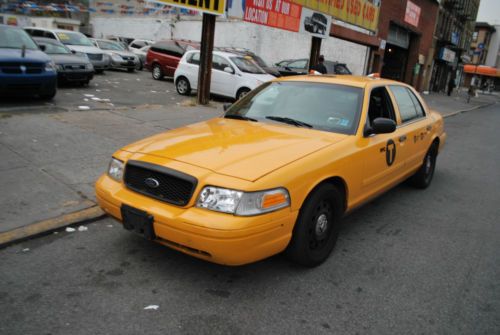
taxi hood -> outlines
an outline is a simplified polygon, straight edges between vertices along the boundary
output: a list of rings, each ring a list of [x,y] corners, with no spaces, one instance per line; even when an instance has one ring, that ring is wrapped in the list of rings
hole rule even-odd
[[[159,134],[124,147],[123,150],[134,153],[139,153],[171,159],[207,169],[217,173],[250,181],[254,181],[267,174],[277,169],[325,147],[345,139],[347,135],[337,134],[284,125],[261,122],[254,122],[221,118],[217,118]]]

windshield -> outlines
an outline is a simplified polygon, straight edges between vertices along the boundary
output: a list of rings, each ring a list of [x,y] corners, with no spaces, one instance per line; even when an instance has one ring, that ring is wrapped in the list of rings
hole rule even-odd
[[[71,51],[64,46],[60,44],[51,43],[39,42],[40,45],[44,45],[46,47],[45,48],[44,52],[48,54],[71,54]]]
[[[72,32],[57,32],[56,34],[61,42],[66,45],[70,45],[89,46],[94,46],[90,40],[84,35],[80,33]]]
[[[104,50],[124,51],[125,51],[125,48],[120,44],[116,42],[110,41],[97,41],[99,47]]]
[[[260,122],[273,122],[273,119],[286,118],[306,124],[316,129],[346,134],[354,134],[357,128],[362,102],[363,89],[359,88],[335,84],[330,84],[303,82],[275,82],[262,85],[234,104],[228,111],[226,115],[230,117],[234,116],[254,119]]]
[[[265,74],[266,72],[258,66],[256,62],[253,59],[245,57],[229,57],[232,61],[242,72],[258,74]]]
[[[24,30],[18,28],[14,28],[10,27],[0,26],[0,48],[22,49],[23,45],[26,49],[33,50],[37,50],[38,48],[34,41],[31,38]]]
[[[252,55],[254,56],[251,56],[257,64],[261,67],[267,67],[267,65],[263,59],[256,55]]]

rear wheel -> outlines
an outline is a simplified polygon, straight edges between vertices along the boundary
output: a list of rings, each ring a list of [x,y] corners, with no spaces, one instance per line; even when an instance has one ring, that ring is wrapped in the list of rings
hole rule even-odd
[[[413,186],[420,189],[424,189],[428,187],[431,183],[435,169],[438,149],[438,143],[434,142],[426,154],[422,165],[416,173],[411,177],[410,182]]]
[[[343,211],[343,195],[336,187],[330,184],[323,184],[316,188],[308,197],[302,207],[293,231],[292,239],[286,251],[288,257],[293,261],[302,265],[310,267],[316,266],[322,263],[327,259],[334,247],[338,238],[339,224]]]
[[[159,64],[154,64],[152,70],[152,75],[153,79],[157,80],[161,80],[164,76],[163,72]]]
[[[176,88],[177,92],[181,95],[189,95],[191,91],[190,84],[186,77],[179,77],[176,82]]]

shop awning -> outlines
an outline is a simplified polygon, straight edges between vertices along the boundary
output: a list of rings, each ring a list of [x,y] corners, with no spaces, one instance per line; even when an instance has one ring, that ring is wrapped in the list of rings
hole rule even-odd
[[[487,66],[479,65],[465,65],[464,68],[464,72],[474,74],[496,77],[500,77],[500,70],[496,68]]]

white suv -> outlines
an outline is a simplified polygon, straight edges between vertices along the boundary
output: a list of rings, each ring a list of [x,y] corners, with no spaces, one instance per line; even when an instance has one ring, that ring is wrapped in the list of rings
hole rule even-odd
[[[249,57],[226,52],[213,51],[210,93],[223,96],[239,99],[261,84],[275,78],[274,76],[268,74],[261,68]],[[200,50],[193,50],[185,53],[178,65],[174,75],[174,80],[178,94],[189,95],[192,89],[197,90],[200,58]]]

